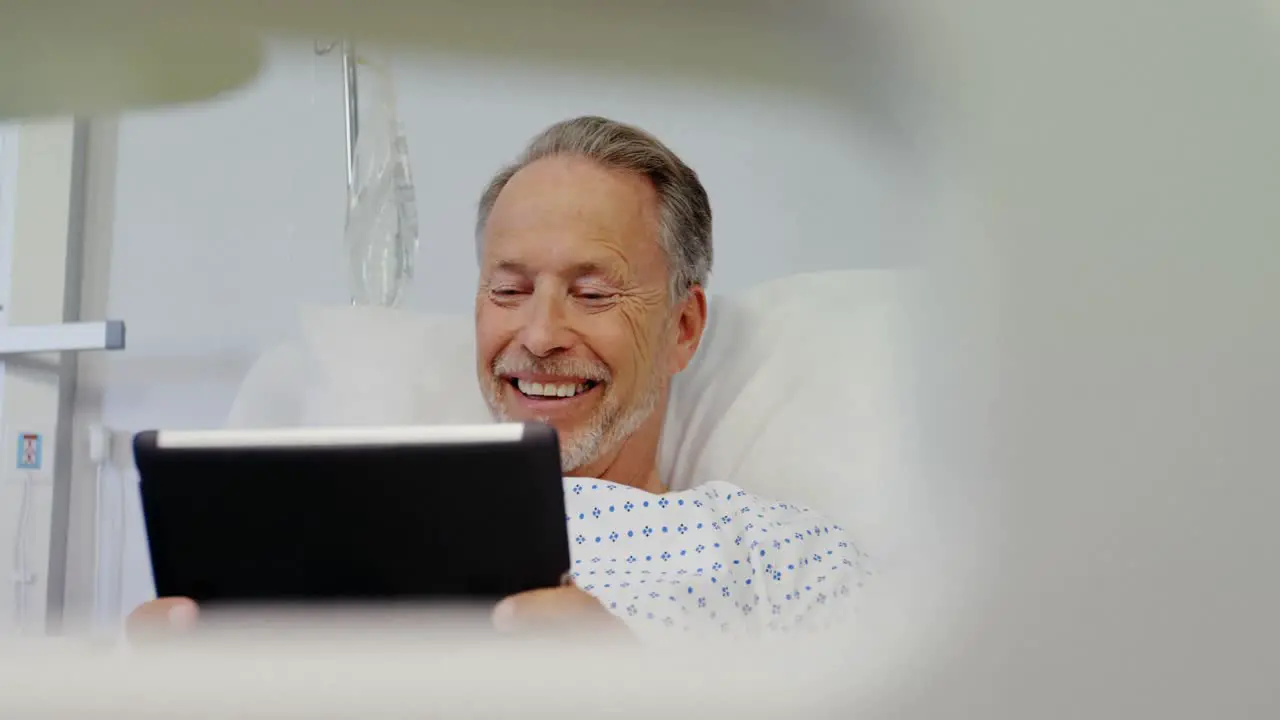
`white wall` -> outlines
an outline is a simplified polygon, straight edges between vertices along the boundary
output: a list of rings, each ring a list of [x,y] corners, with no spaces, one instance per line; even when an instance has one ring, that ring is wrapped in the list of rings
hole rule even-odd
[[[78,417],[125,431],[158,426],[215,426],[222,423],[239,380],[256,354],[286,332],[300,303],[344,303],[347,298],[341,244],[344,183],[343,123],[339,59],[314,57],[310,43],[275,45],[267,72],[254,86],[222,100],[193,108],[136,113],[96,124],[91,146],[84,317],[122,318],[128,325],[128,351],[82,359]],[[874,117],[857,118],[797,94],[691,83],[682,85],[438,56],[399,56],[395,77],[416,176],[423,237],[418,276],[405,304],[419,310],[468,312],[476,273],[471,234],[475,201],[488,177],[542,127],[571,115],[600,114],[641,125],[664,139],[700,173],[713,199],[717,254],[712,291],[738,288],[795,271],[897,264],[911,253],[912,222],[929,203],[909,148],[878,133]],[[130,494],[123,610],[151,594],[149,571],[135,497]],[[92,572],[82,550],[73,564],[80,592],[70,605],[84,605]],[[77,517],[87,523],[92,512],[81,503]],[[78,478],[92,473],[81,458]]]

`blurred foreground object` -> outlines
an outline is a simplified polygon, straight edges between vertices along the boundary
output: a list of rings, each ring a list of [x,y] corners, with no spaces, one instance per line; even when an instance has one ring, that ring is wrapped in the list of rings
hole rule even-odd
[[[155,16],[143,7],[150,3],[31,2],[0,0],[0,119],[108,112],[138,107],[183,103],[207,99],[244,85],[257,76],[263,62],[263,49],[257,35],[242,29],[178,22]]]
[[[654,718],[673,713],[677,716],[832,716],[849,697],[845,683],[837,682],[839,658],[835,645],[682,648],[679,652],[638,651],[633,644],[592,640],[502,639],[462,618],[445,614],[389,619],[353,613],[311,618],[292,615],[288,623],[267,628],[255,619],[242,626],[132,649],[124,658],[65,641],[10,643],[0,650],[0,715],[6,717],[110,718],[422,717],[519,717],[553,708],[557,717]],[[654,677],[677,678],[656,685]],[[803,661],[806,672],[794,670]]]
[[[837,36],[823,31],[826,12],[796,12],[796,8],[827,10],[826,3],[777,4],[763,0],[706,0],[678,3],[638,3],[619,0],[544,0],[535,4],[520,0],[319,0],[303,3],[265,3],[248,0],[0,0],[0,118],[104,112],[209,99],[241,86],[255,78],[263,62],[262,36],[347,37],[362,43],[420,46],[466,54],[589,65],[598,69],[657,74],[694,75],[795,87],[820,84],[848,70],[848,62],[822,62],[823,38]]]

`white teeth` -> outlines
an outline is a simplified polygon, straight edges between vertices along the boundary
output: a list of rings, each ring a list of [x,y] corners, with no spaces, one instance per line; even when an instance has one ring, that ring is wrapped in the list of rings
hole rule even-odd
[[[570,398],[586,389],[586,384],[563,384],[531,382],[517,379],[517,388],[526,395],[533,396]]]

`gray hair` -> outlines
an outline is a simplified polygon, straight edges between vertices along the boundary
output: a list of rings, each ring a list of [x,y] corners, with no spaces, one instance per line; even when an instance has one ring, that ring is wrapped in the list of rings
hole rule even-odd
[[[515,162],[501,170],[489,183],[480,199],[475,233],[478,251],[489,215],[501,191],[518,171],[537,160],[558,155],[577,155],[593,161],[607,168],[641,174],[650,180],[658,194],[660,207],[659,240],[667,259],[670,278],[669,295],[673,302],[680,300],[692,286],[706,286],[712,263],[712,215],[708,196],[696,173],[657,138],[638,128],[601,117],[584,116],[555,123],[534,138]]]

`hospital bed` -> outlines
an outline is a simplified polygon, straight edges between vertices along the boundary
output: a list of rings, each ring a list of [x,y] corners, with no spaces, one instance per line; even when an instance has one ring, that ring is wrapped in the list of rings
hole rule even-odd
[[[843,634],[797,646],[779,642],[764,654],[711,647],[687,649],[677,656],[583,643],[494,649],[481,633],[431,628],[430,642],[414,642],[393,624],[373,622],[363,636],[359,617],[340,627],[313,627],[314,637],[227,638],[173,650],[135,654],[124,666],[78,657],[90,673],[73,697],[0,706],[66,712],[125,707],[140,718],[163,712],[170,703],[249,718],[304,710],[322,718],[381,712],[470,711],[498,717],[522,707],[551,707],[587,682],[607,689],[608,696],[580,699],[568,714],[648,717],[673,703],[696,713],[734,708],[752,712],[832,712],[850,699],[849,672],[858,672],[867,687],[901,674],[927,636],[943,631],[941,622],[920,622],[920,599],[959,591],[945,582],[946,568],[930,564],[930,539],[944,535],[918,490],[909,463],[912,372],[909,327],[914,278],[901,271],[829,271],[788,277],[710,299],[708,327],[694,360],[674,385],[660,454],[663,477],[676,490],[727,480],[759,495],[809,505],[848,527],[873,573],[855,604],[861,619],[853,651]],[[489,422],[475,374],[473,318],[463,315],[427,315],[374,306],[303,307],[293,336],[264,352],[237,393],[228,424],[240,428]],[[53,663],[66,663],[66,656],[43,647],[24,654],[23,665],[0,677],[0,686],[24,686],[19,698],[31,698]],[[688,684],[656,696],[644,678],[657,672],[686,676]],[[813,665],[803,673],[784,675],[797,661]]]
[[[848,527],[876,578],[866,588],[864,653],[874,644],[882,671],[911,654],[915,639],[901,634],[915,597],[963,602],[964,586],[938,559],[938,548],[955,516],[935,509],[911,465],[913,436],[917,427],[912,393],[914,369],[909,319],[916,277],[909,271],[848,270],[801,274],[768,282],[740,292],[711,296],[705,336],[689,368],[674,380],[661,446],[660,472],[670,488],[680,490],[715,481],[730,482],[762,497],[806,505]],[[468,316],[425,315],[384,308],[338,306],[303,308],[294,337],[267,351],[249,372],[228,419],[232,427],[267,427],[473,423],[490,421],[476,378],[473,319]],[[914,633],[934,632],[927,617],[913,620]],[[872,612],[889,614],[871,621]]]

